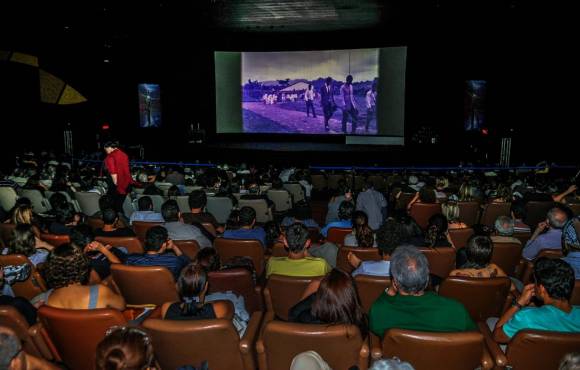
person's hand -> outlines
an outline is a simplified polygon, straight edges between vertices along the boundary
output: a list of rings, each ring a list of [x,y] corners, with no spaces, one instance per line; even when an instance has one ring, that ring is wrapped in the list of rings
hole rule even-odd
[[[96,251],[101,251],[104,249],[108,249],[111,247],[109,246],[105,246],[101,243],[97,241],[93,241],[85,246],[84,252],[86,253]]]
[[[543,221],[539,223],[536,230],[541,232],[547,229],[549,225],[547,221]]]
[[[568,188],[566,192],[568,193],[572,193],[576,191],[578,189],[576,185],[574,185],[576,184],[572,185]]]
[[[349,252],[347,256],[347,259],[351,266],[355,267],[353,268],[358,268],[362,262],[362,260],[356,256],[353,252]]]
[[[395,296],[397,294],[397,290],[396,285],[393,284],[385,290],[387,294],[387,295],[391,296]]]
[[[174,240],[168,239],[166,243],[165,244],[166,250],[173,250],[175,249],[175,245],[173,241]]]
[[[524,288],[520,296],[516,302],[522,306],[527,306],[535,295],[535,285],[533,284],[529,284],[524,287]]]

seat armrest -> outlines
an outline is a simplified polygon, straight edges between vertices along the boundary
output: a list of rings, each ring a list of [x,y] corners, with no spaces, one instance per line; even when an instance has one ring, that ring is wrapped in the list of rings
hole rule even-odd
[[[369,331],[369,336],[371,351],[371,356],[372,360],[381,359],[383,354],[382,351],[382,343],[381,338],[380,338],[373,333]]]
[[[499,344],[493,340],[492,334],[490,330],[485,322],[480,322],[476,325],[478,325],[479,330],[483,336],[488,352],[496,366],[502,368],[507,366],[507,359],[504,353],[499,346]]]
[[[370,355],[368,340],[364,340],[361,349],[359,353],[359,365],[358,363],[359,370],[366,370],[368,369],[369,359],[369,353]]]
[[[263,312],[257,311],[252,314],[244,335],[241,339],[239,345],[240,351],[242,355],[242,359],[244,364],[245,370],[252,370],[256,369],[256,360],[254,350],[254,345],[259,332],[263,316]]]
[[[484,345],[483,350],[481,362],[482,368],[484,370],[492,370],[494,367],[494,362],[488,349],[486,345]]]
[[[43,337],[41,325],[37,323],[29,327],[28,332],[31,338],[34,345],[42,357],[43,358],[51,362],[54,358],[53,354]]]
[[[255,295],[254,296],[254,300],[255,300],[254,304],[255,310],[260,311],[265,311],[265,307],[263,294],[263,290],[262,286],[258,285],[257,284],[254,288]]]

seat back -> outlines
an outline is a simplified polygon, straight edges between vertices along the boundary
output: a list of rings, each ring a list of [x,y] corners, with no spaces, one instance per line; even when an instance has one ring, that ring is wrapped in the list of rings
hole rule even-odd
[[[413,198],[415,197],[416,193],[401,193],[395,203],[395,209],[402,210],[406,210],[408,205]]]
[[[40,214],[45,213],[52,209],[52,208],[48,200],[43,195],[39,190],[33,189],[22,189],[20,193],[21,197],[28,198],[31,202],[32,208],[34,212]]]
[[[208,222],[205,222],[201,224],[205,229],[207,231],[212,235],[215,237],[217,234],[217,232],[214,225],[213,224]]]
[[[554,206],[554,202],[550,201],[528,201],[525,206],[526,216],[524,220],[525,223],[533,228],[537,226],[539,222],[546,220],[548,211]]]
[[[250,207],[254,209],[256,213],[256,222],[261,223],[265,223],[273,220],[273,216],[270,209],[265,199],[239,199],[239,208],[246,207]]]
[[[16,296],[22,297],[27,299],[31,299],[41,293],[47,290],[46,284],[40,273],[39,273],[26,256],[22,255],[11,254],[9,255],[0,255],[0,266],[5,267],[5,266],[14,265],[29,264],[32,268],[30,276],[25,281],[15,282],[11,287]]]
[[[276,370],[289,369],[293,359],[297,354],[311,350],[317,352],[328,364],[333,370],[345,370],[358,365],[360,370],[367,369],[369,352],[368,347],[362,337],[358,328],[352,325],[323,325],[291,323],[278,321],[271,321],[264,327],[262,335],[257,344],[258,359],[261,370]]]
[[[458,202],[459,211],[459,215],[460,221],[464,223],[470,227],[478,223],[480,211],[480,206],[478,202],[472,201],[465,202]]]
[[[512,243],[494,243],[491,262],[495,264],[501,268],[504,272],[510,276],[515,276],[516,268],[518,265],[521,258],[522,248],[522,244]]]
[[[122,247],[126,248],[129,254],[134,253],[141,254],[144,252],[143,247],[140,240],[136,237],[111,237],[99,236],[95,238],[95,239],[105,245],[110,245],[116,247]]]
[[[143,242],[145,241],[146,234],[148,230],[149,229],[155,226],[163,226],[163,223],[154,222],[150,222],[134,221],[132,224],[133,231],[134,231],[140,241]]]
[[[526,232],[524,233],[514,233],[513,236],[515,238],[519,240],[520,240],[522,246],[525,246],[527,242],[531,237],[531,232]]]
[[[390,358],[395,356],[402,360],[411,363],[416,370],[463,370],[480,368],[486,351],[482,334],[474,331],[470,332],[442,333],[425,332],[397,329],[390,329],[385,333],[382,344],[383,357]]]
[[[66,366],[73,370],[81,370],[94,369],[97,345],[105,336],[106,332],[110,327],[126,325],[126,320],[121,312],[113,309],[90,309],[78,310],[60,309],[44,305],[39,308],[38,313],[39,320],[47,332],[50,339]]]
[[[514,369],[538,370],[553,369],[557,369],[562,358],[566,353],[577,352],[580,347],[580,333],[564,333],[541,331],[524,330],[517,333],[511,340],[508,345],[506,353],[507,357],[507,363]]]
[[[580,216],[580,203],[574,203],[572,204],[568,204],[568,207],[571,209],[575,216]]]
[[[423,247],[419,248],[426,256],[429,262],[430,272],[431,273],[441,278],[446,278],[449,274],[455,267],[455,262],[456,252],[454,248],[448,247],[441,247],[433,248]]]
[[[268,198],[274,203],[276,212],[283,212],[287,211],[292,208],[292,201],[289,192],[285,190],[269,190],[267,193]]]
[[[492,227],[494,226],[495,222],[499,216],[511,216],[511,203],[490,203],[485,205],[481,215],[480,223],[487,226]]]
[[[333,227],[328,229],[327,237],[326,240],[335,244],[338,246],[342,246],[344,243],[344,239],[348,234],[352,233],[352,228],[343,228]]]
[[[16,224],[8,223],[0,223],[0,238],[4,243],[7,247],[10,243],[10,241],[12,237],[12,233],[16,226]]]
[[[365,275],[358,275],[354,277],[356,285],[361,304],[366,313],[369,312],[372,305],[385,289],[391,286],[391,281],[390,277],[384,277]]]
[[[332,190],[334,190],[338,189],[339,182],[344,179],[344,175],[340,174],[329,174],[327,180],[327,187]]]
[[[271,257],[284,257],[288,256],[289,252],[286,248],[282,242],[275,242],[271,249]]]
[[[81,212],[88,216],[91,216],[100,211],[99,204],[99,200],[101,196],[100,194],[93,192],[75,192],[74,196],[81,210]]]
[[[286,183],[283,185],[286,190],[292,194],[294,204],[301,202],[306,200],[306,197],[305,192],[301,184],[297,183]]]
[[[153,205],[153,210],[160,213],[161,212],[161,208],[164,202],[165,202],[165,198],[163,196],[159,195],[143,195],[139,194],[134,202],[133,207],[134,209],[138,209],[137,204],[139,199],[144,196],[148,196],[151,198]]]
[[[222,319],[181,321],[153,319],[144,320],[143,326],[151,336],[156,358],[162,369],[176,369],[186,365],[194,365],[199,366],[203,361],[207,361],[209,369],[216,370],[245,369],[239,347],[239,337],[230,320]]]
[[[168,191],[173,185],[172,183],[166,182],[155,182],[155,186],[159,188],[162,191],[164,196],[167,196],[168,192]]]
[[[191,212],[191,210],[189,206],[189,196],[185,195],[181,196],[177,196],[175,199],[177,202],[179,209],[181,213],[186,213]]]
[[[283,320],[288,320],[288,315],[290,308],[300,301],[305,290],[312,280],[316,279],[316,277],[292,277],[272,274],[269,278],[264,291],[264,297],[267,311],[275,313],[276,316]]]
[[[129,266],[121,264],[111,264],[111,275],[116,285],[123,296],[127,304],[136,305],[151,304],[160,305],[167,302],[179,301],[179,297],[175,287],[175,282],[172,274],[168,269],[158,266]]]
[[[195,259],[200,249],[198,242],[195,240],[174,240],[173,242],[183,253],[185,255],[191,260]]]
[[[412,204],[410,211],[410,215],[424,231],[428,226],[428,221],[430,217],[438,213],[441,213],[441,204],[421,203],[417,203]]]
[[[322,174],[314,174],[312,175],[311,176],[311,180],[313,188],[314,189],[318,191],[324,190],[327,186],[327,181],[324,175]]]
[[[228,239],[219,237],[214,240],[214,245],[222,263],[226,262],[233,257],[240,256],[246,256],[252,259],[257,276],[261,276],[264,270],[265,259],[264,254],[264,248],[259,240],[247,239]]]
[[[230,214],[233,207],[233,204],[231,199],[227,197],[208,197],[207,200],[206,211],[212,214],[220,224],[225,224]]]
[[[449,234],[453,243],[455,247],[455,248],[459,249],[465,247],[470,237],[474,234],[474,230],[470,227],[469,228],[455,229],[449,229]]]
[[[13,306],[0,305],[0,327],[7,327],[13,330],[20,340],[21,340],[23,349],[27,353],[41,358],[51,354],[46,352],[46,345],[45,343],[42,350],[38,348],[37,343],[44,341],[39,331],[31,328],[23,315]]]
[[[5,209],[3,210],[8,211],[12,209],[15,205],[18,198],[18,194],[16,192],[12,187],[7,186],[3,186],[1,187],[0,188],[0,208]]]
[[[348,273],[352,272],[354,269],[348,261],[347,255],[350,251],[363,261],[370,260],[380,260],[381,258],[378,248],[360,248],[343,246],[339,248],[337,256],[337,267]]]
[[[475,278],[454,276],[445,278],[441,284],[439,290],[439,295],[455,299],[463,304],[470,314],[474,321],[483,321],[490,317],[500,317],[508,295],[511,285],[511,281],[508,277],[485,278]]]
[[[571,299],[571,301],[570,299],[572,305],[580,305],[580,279],[575,280],[575,284]]]
[[[214,271],[209,271],[208,276],[209,286],[208,291],[209,293],[230,291],[239,296],[243,296],[246,305],[247,311],[251,314],[256,311],[261,311],[263,305],[261,293],[261,289],[256,289],[253,278],[253,274],[246,268],[235,268],[231,269]]]
[[[55,247],[59,246],[63,244],[70,243],[70,239],[69,235],[60,235],[44,233],[41,233],[40,239],[50,244]]]
[[[100,218],[90,216],[88,217],[87,218],[87,223],[91,228],[94,232],[96,230],[104,227],[104,221]]]

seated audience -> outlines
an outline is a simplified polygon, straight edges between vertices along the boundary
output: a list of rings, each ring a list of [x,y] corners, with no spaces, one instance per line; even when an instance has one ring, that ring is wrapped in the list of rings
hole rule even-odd
[[[495,243],[513,243],[521,245],[521,241],[518,239],[513,237],[515,224],[513,219],[509,217],[505,216],[499,216],[496,220],[494,226],[494,235],[491,236],[491,240]]]
[[[178,205],[175,200],[167,200],[162,206],[162,215],[165,221],[164,226],[168,233],[170,239],[175,240],[194,240],[199,244],[200,248],[207,248],[212,247],[212,243],[204,233],[204,231],[197,227],[192,225],[185,224],[182,220]]]
[[[256,222],[256,213],[254,209],[250,207],[243,207],[239,210],[238,219],[238,229],[226,229],[223,235],[224,238],[231,239],[251,239],[260,241],[265,248],[267,244],[264,228],[255,226]]]
[[[268,208],[274,208],[274,204],[266,195],[261,193],[261,190],[257,178],[251,176],[246,183],[247,193],[240,196],[240,200],[256,200],[263,199],[267,204]]]
[[[564,255],[563,260],[567,262],[571,266],[574,271],[576,280],[580,279],[580,218],[575,218],[568,221],[563,229],[563,241],[562,250]]]
[[[164,195],[163,190],[156,186],[154,182],[150,183],[144,188],[143,195],[148,195],[153,196],[155,195],[162,196]]]
[[[98,345],[96,351],[96,370],[154,370],[158,369],[155,362],[154,351],[151,339],[147,333],[137,327],[115,327],[108,330],[104,338]]]
[[[283,243],[283,231],[279,223],[275,221],[269,221],[265,223],[263,228],[265,232],[266,236],[266,248],[272,248],[276,244]]]
[[[319,228],[318,224],[312,217],[312,212],[310,207],[306,206],[300,206],[292,209],[289,216],[284,217],[281,224],[283,227],[287,227],[297,222],[305,224],[309,228]]]
[[[399,246],[391,256],[390,271],[392,282],[392,287],[383,292],[373,304],[370,310],[370,330],[381,338],[388,329],[395,328],[431,332],[456,332],[476,330],[476,327],[465,307],[460,303],[454,300],[439,296],[434,292],[425,290],[429,283],[429,264],[427,258],[417,248],[409,246]]]
[[[465,223],[461,222],[460,217],[460,209],[458,203],[449,201],[442,204],[442,214],[447,218],[448,224],[448,229],[463,229],[469,227]]]
[[[171,272],[176,280],[179,275],[181,270],[191,262],[173,242],[168,236],[167,230],[161,226],[155,226],[147,230],[144,246],[144,254],[132,254],[128,256],[125,263],[128,265],[143,266],[161,266],[166,268]]]
[[[22,346],[22,342],[16,333],[11,328],[3,326],[0,326],[0,369],[13,370],[56,370],[60,368],[43,359],[36,357],[25,352]]]
[[[112,237],[135,237],[136,235],[132,229],[127,227],[119,227],[119,218],[117,212],[113,208],[109,209],[105,209],[103,212],[102,217],[104,224],[104,226],[95,230],[95,236]]]
[[[109,245],[105,245],[95,240],[95,236],[91,229],[88,225],[77,225],[73,230],[71,234],[71,244],[81,249],[88,256],[91,269],[98,274],[99,277],[102,281],[110,275],[110,265],[116,263],[122,263],[126,260],[127,256],[125,248],[116,248]]]
[[[235,209],[238,205],[238,199],[235,197],[234,192],[235,192],[233,188],[232,183],[229,181],[222,181],[217,192],[214,196],[217,197],[225,197],[229,198],[232,202],[232,205]],[[239,192],[239,189],[237,189],[237,192]]]
[[[387,203],[383,194],[375,190],[373,182],[367,179],[363,187],[363,191],[357,195],[356,210],[364,212],[368,218],[368,224],[372,230],[378,230],[382,224],[386,216],[387,210]]]
[[[154,211],[152,199],[148,196],[142,196],[137,200],[138,207],[138,211],[132,212],[130,219],[130,224],[133,224],[134,221],[147,222],[158,222],[162,223],[165,221],[160,213]]]
[[[413,218],[406,214],[399,213],[394,219],[401,225],[401,244],[408,245],[418,246],[423,246],[425,242],[425,238],[421,229]]]
[[[353,232],[345,236],[344,241],[344,246],[355,247],[368,248],[372,247],[376,247],[375,236],[373,231],[370,227],[368,223],[368,219],[366,214],[362,211],[356,211],[353,213],[352,220]]]
[[[48,228],[49,233],[57,235],[70,235],[72,228],[79,223],[80,219],[74,212],[73,208],[69,203],[65,203],[55,210],[55,217],[54,221],[50,223],[49,230]]]
[[[441,247],[454,247],[453,243],[449,235],[448,230],[448,224],[447,219],[444,215],[440,214],[435,214],[429,218],[428,222],[428,226],[423,246],[434,248]]]
[[[339,208],[343,201],[353,202],[352,190],[346,186],[346,182],[343,180],[341,180],[337,189],[329,201],[327,208],[328,209],[325,221],[326,224],[329,224],[333,222],[340,221],[339,214]]]
[[[428,185],[425,185],[418,191],[414,197],[407,206],[407,210],[410,210],[414,203],[420,203],[433,204],[437,202],[436,192],[434,188]]]
[[[354,204],[349,201],[343,201],[339,207],[338,213],[339,221],[330,222],[321,230],[321,234],[325,237],[329,236],[328,235],[328,230],[331,228],[352,228],[352,215],[354,211]]]
[[[53,248],[53,246],[47,243],[40,241],[37,244],[37,239],[34,233],[32,225],[26,224],[20,224],[15,227],[12,232],[9,247],[3,250],[1,254],[16,254],[25,255],[34,266],[45,262],[50,252]]]
[[[366,315],[363,311],[356,290],[353,278],[346,273],[338,269],[333,269],[321,280],[313,280],[306,289],[303,295],[302,300],[290,309],[289,314],[289,321],[303,323],[336,325],[337,324],[354,325],[358,327],[364,339],[368,333],[368,321]]]
[[[323,276],[331,270],[330,265],[322,258],[311,257],[308,252],[308,248],[310,248],[311,244],[307,227],[299,223],[291,225],[287,230],[284,240],[284,245],[289,251],[288,257],[271,257],[268,262],[266,272],[266,278],[273,274],[292,276]]]
[[[25,319],[29,325],[34,325],[37,320],[37,312],[35,307],[26,299],[22,297],[14,297],[11,289],[7,292],[12,295],[9,295],[4,293],[6,287],[10,287],[8,283],[4,277],[4,267],[0,265],[0,306],[11,306],[17,310]]]
[[[40,239],[40,229],[37,225],[36,221],[34,217],[33,211],[31,206],[27,204],[23,204],[16,207],[15,208],[12,214],[12,218],[11,219],[13,224],[17,225],[24,224],[31,225],[35,236]]]
[[[556,207],[549,210],[546,221],[540,222],[524,248],[522,252],[523,257],[528,260],[533,260],[542,249],[553,249],[560,250],[562,247],[562,228],[567,221],[567,217],[565,212],[558,208]]]
[[[90,267],[89,261],[87,257],[80,248],[76,247],[71,244],[64,244],[55,248],[51,253],[45,266],[45,279],[48,285],[52,289],[42,294],[40,300],[53,307],[69,309],[82,309],[111,308],[121,310],[125,310],[125,302],[122,296],[116,294],[109,288],[103,285],[98,284],[92,285],[87,285],[89,281]]]
[[[377,261],[363,261],[357,257],[354,253],[349,252],[348,257],[349,264],[356,269],[352,272],[352,276],[361,275],[384,276],[389,276],[390,272],[390,259],[393,252],[402,242],[402,226],[396,220],[388,219],[377,232],[376,239],[377,245],[381,260]]]
[[[531,231],[530,227],[522,221],[525,219],[526,215],[525,205],[520,201],[513,201],[511,207],[511,215],[514,222],[514,233],[530,233]]]
[[[506,343],[520,331],[528,329],[533,330],[539,330],[580,333],[580,307],[571,305],[570,300],[574,287],[575,280],[572,268],[564,261],[560,259],[551,259],[543,257],[534,262],[534,270],[535,284],[526,285],[517,301],[502,316],[496,324],[493,334],[495,340],[500,343]],[[541,302],[541,306],[530,306],[533,298]]]
[[[221,226],[215,217],[210,213],[204,211],[207,204],[207,197],[206,193],[202,190],[195,190],[190,193],[188,200],[189,205],[191,212],[182,214],[183,222],[187,224],[198,224],[209,223],[213,225],[215,229],[218,233],[222,233],[224,230],[223,226]]]

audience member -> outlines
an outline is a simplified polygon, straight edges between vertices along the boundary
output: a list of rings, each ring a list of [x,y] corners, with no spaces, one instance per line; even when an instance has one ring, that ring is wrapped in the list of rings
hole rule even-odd
[[[319,228],[318,224],[312,217],[312,211],[310,207],[306,206],[297,206],[290,211],[290,215],[285,217],[284,218],[281,223],[282,227],[287,227],[297,222],[305,224],[309,228]]]
[[[56,370],[60,368],[44,360],[29,354],[24,351],[20,338],[17,335],[12,329],[4,326],[0,326],[0,369],[13,370]]]
[[[547,215],[547,220],[540,222],[524,248],[522,252],[523,257],[528,260],[533,260],[542,249],[553,249],[560,250],[562,247],[562,229],[567,220],[567,217],[565,212],[558,208],[555,207],[550,209]]]
[[[5,289],[8,285],[4,277],[4,266],[0,266],[0,306],[10,306],[16,309],[25,319],[29,325],[34,325],[37,320],[37,315],[36,308],[26,299],[22,297],[16,297],[4,293]],[[13,293],[9,291],[8,293]]]
[[[165,221],[164,226],[168,233],[170,239],[175,240],[194,240],[199,244],[200,248],[207,248],[212,247],[212,243],[201,228],[191,225],[185,224],[182,220],[178,205],[175,200],[167,200],[162,206],[162,215]]]
[[[428,222],[428,226],[423,246],[434,248],[441,247],[453,247],[453,243],[449,235],[448,230],[448,224],[447,219],[444,215],[440,214],[435,214],[429,218]]]
[[[580,352],[572,352],[574,353],[569,353],[564,356],[559,365],[559,366],[558,370],[580,370]]]
[[[262,227],[255,226],[256,222],[256,213],[254,209],[250,207],[243,207],[239,210],[238,219],[238,229],[226,229],[223,235],[224,238],[231,239],[251,239],[260,241],[265,248],[267,246],[266,233]]]
[[[150,196],[142,196],[137,200],[138,207],[138,211],[132,212],[130,219],[130,224],[133,224],[134,221],[145,222],[157,222],[161,223],[165,222],[161,214],[153,210],[153,204],[152,200]]]
[[[132,229],[127,227],[118,227],[119,219],[118,214],[115,210],[111,208],[112,209],[105,209],[102,214],[102,218],[104,223],[104,226],[95,230],[95,236],[112,237],[135,237],[136,235]]]
[[[9,247],[3,250],[1,254],[18,254],[26,256],[34,266],[45,262],[50,252],[53,248],[53,246],[47,243],[40,241],[37,244],[37,239],[34,233],[32,225],[28,224],[20,224],[15,227],[12,232]]]
[[[357,257],[354,253],[349,252],[348,257],[349,264],[356,269],[352,272],[352,276],[361,275],[384,276],[389,276],[390,272],[390,259],[393,252],[401,243],[403,238],[401,224],[394,220],[388,219],[377,232],[376,239],[377,245],[381,260],[377,261],[367,260],[369,261],[363,261]]]
[[[349,201],[344,201],[340,204],[338,213],[339,221],[330,222],[321,230],[321,234],[325,237],[329,236],[328,235],[328,230],[331,228],[352,228],[352,215],[355,208],[353,203]]]
[[[513,219],[509,217],[505,216],[499,216],[496,220],[494,226],[494,235],[491,236],[491,240],[495,243],[512,243],[516,244],[521,245],[521,241],[518,239],[513,237],[515,224]]]
[[[368,224],[372,230],[378,230],[382,224],[386,216],[387,210],[387,202],[383,194],[375,190],[373,183],[370,179],[367,179],[362,192],[357,195],[356,208],[358,211],[362,211],[368,216]]]
[[[514,233],[527,233],[531,232],[530,227],[522,221],[525,219],[526,215],[525,205],[520,201],[513,201],[511,207],[511,215],[514,221]]]
[[[467,225],[460,220],[460,210],[459,205],[455,202],[448,201],[442,204],[442,214],[447,218],[448,224],[448,229],[464,229],[468,227]]]
[[[96,351],[96,370],[157,370],[154,355],[154,351],[151,339],[146,332],[137,327],[115,327],[108,330],[104,338],[98,345]]]
[[[346,181],[342,180],[339,182],[339,186],[337,190],[335,190],[333,195],[329,201],[327,208],[327,213],[325,221],[325,224],[329,224],[333,222],[340,221],[339,214],[339,209],[342,202],[346,201],[351,203],[353,202],[352,191],[351,189],[347,187],[345,182]]]
[[[567,262],[573,269],[577,280],[580,279],[580,219],[576,218],[575,219],[569,220],[564,227],[562,232],[563,234],[563,243],[562,248],[564,256],[563,260]]]
[[[190,193],[188,200],[189,206],[192,212],[188,213],[185,213],[182,215],[184,223],[189,224],[200,225],[205,223],[209,223],[213,225],[215,229],[218,233],[222,233],[224,230],[223,226],[221,226],[217,220],[211,213],[205,212],[205,208],[207,204],[207,197],[206,193],[202,190],[195,190]]]
[[[345,236],[344,241],[344,246],[355,247],[368,248],[372,247],[376,247],[375,236],[374,232],[370,227],[368,223],[368,219],[366,214],[362,211],[356,211],[353,213],[352,220],[353,232]]]
[[[91,229],[88,225],[77,225],[73,230],[71,234],[71,244],[81,249],[88,256],[91,269],[98,274],[99,278],[103,280],[110,276],[110,265],[116,263],[124,263],[127,256],[125,248],[122,249],[113,247],[109,245],[105,245],[95,240],[95,236]]]

